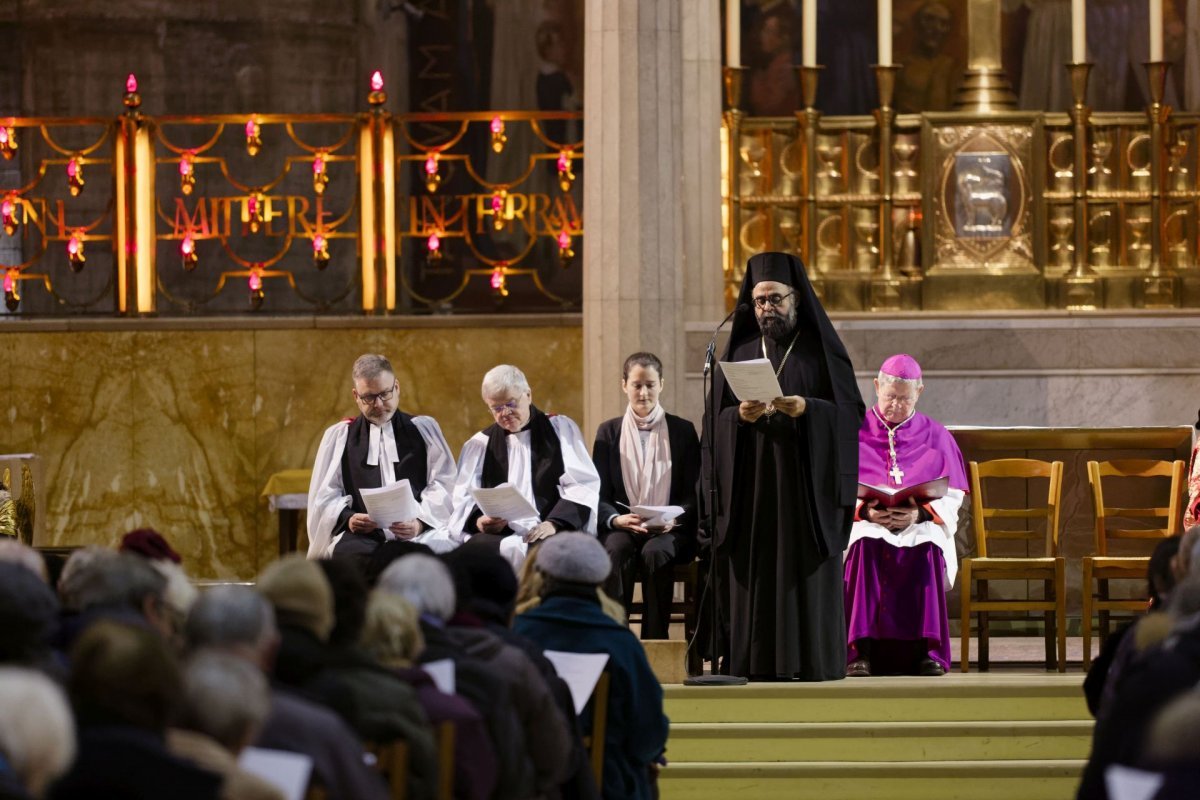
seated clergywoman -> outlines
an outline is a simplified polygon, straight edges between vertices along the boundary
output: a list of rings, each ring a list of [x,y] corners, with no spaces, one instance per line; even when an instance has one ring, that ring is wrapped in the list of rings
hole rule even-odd
[[[604,589],[610,596],[621,601],[629,614],[638,569],[644,579],[645,612],[641,628],[642,639],[668,639],[673,584],[672,565],[689,563],[694,557],[697,516],[696,491],[700,463],[699,442],[693,423],[666,412],[658,400],[663,387],[661,360],[651,353],[638,352],[625,359],[621,386],[629,401],[624,415],[602,423],[597,432],[592,455],[600,479],[598,534],[614,565]],[[684,513],[664,526],[633,512],[634,507],[678,506]]]
[[[876,499],[860,500],[845,557],[844,586],[848,633],[848,677],[887,673],[945,674],[951,659],[945,592],[953,585],[958,566],[954,540],[961,506],[968,488],[961,452],[945,427],[914,409],[923,388],[920,366],[910,355],[888,357],[874,382],[878,402],[867,412],[859,436],[859,486],[881,487],[887,491],[875,492]],[[914,492],[906,501],[892,504],[877,497],[907,490]],[[945,492],[919,490],[922,484],[935,483],[946,478]]]

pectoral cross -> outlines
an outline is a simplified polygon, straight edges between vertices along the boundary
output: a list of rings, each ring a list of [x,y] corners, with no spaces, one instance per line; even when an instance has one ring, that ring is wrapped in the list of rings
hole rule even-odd
[[[903,472],[894,461],[893,465],[888,474],[889,474],[898,486],[900,484],[904,476]]]

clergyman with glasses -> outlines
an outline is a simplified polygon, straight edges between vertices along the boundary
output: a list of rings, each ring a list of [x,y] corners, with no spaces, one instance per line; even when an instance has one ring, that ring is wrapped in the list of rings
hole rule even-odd
[[[499,365],[488,371],[482,382],[482,398],[495,422],[466,441],[460,454],[450,535],[465,547],[484,547],[503,556],[518,571],[531,547],[560,531],[581,531],[595,535],[600,479],[577,424],[566,416],[545,413],[533,405],[531,388],[523,372],[513,365]],[[537,515],[515,520],[486,516],[476,503],[471,489],[496,487],[507,483],[516,489],[537,511]]]
[[[735,313],[724,361],[770,360],[784,395],[769,402],[738,402],[718,369],[713,386],[719,408],[713,429],[717,480],[716,563],[726,605],[718,625],[728,624],[726,672],[758,680],[824,680],[844,678],[847,649],[843,597],[842,553],[848,540],[857,498],[858,468],[858,432],[865,411],[849,356],[820,303],[798,257],[772,251],[754,256],[748,263],[738,301],[754,311]]]
[[[360,415],[340,421],[326,429],[315,460],[308,498],[309,558],[350,557],[366,560],[382,542],[396,539],[420,542],[441,553],[454,548],[445,528],[451,511],[455,472],[453,455],[436,420],[427,416],[413,416],[398,410],[400,388],[390,361],[380,354],[364,354],[355,361],[352,371],[352,393]],[[385,528],[367,513],[360,490],[386,487],[407,478],[420,510],[415,519],[389,522]]]

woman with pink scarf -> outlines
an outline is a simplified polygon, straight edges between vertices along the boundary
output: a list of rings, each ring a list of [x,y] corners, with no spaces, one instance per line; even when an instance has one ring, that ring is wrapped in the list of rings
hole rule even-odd
[[[668,639],[673,584],[671,567],[694,559],[697,518],[696,492],[700,466],[699,440],[692,422],[665,412],[658,400],[663,387],[661,360],[651,353],[640,352],[627,357],[623,367],[622,388],[630,402],[624,415],[600,424],[593,449],[593,460],[601,480],[598,513],[598,536],[612,559],[613,569],[603,589],[612,597],[622,602],[628,614],[638,568],[644,580],[645,613],[641,629],[642,639]],[[645,507],[677,506],[684,512],[666,524],[658,524],[631,509]]]

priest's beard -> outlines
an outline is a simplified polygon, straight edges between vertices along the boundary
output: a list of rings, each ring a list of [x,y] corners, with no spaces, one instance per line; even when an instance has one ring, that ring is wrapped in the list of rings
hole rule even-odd
[[[785,315],[780,315],[776,310],[765,311],[757,318],[761,333],[777,342],[788,338],[796,327],[797,317],[797,310],[794,305]]]

